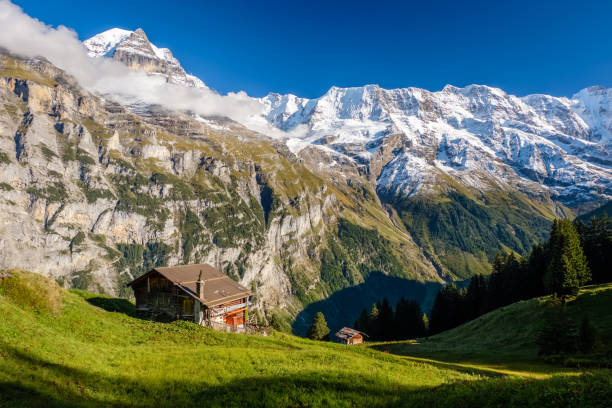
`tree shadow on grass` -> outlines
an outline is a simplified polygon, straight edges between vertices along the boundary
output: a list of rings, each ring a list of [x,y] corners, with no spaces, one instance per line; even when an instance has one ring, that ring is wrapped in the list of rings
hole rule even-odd
[[[136,308],[133,303],[125,299],[116,298],[98,297],[91,297],[84,300],[86,300],[90,304],[110,312],[116,312],[123,313],[130,316],[135,317],[137,316]]]
[[[166,378],[150,378],[145,371],[139,380],[123,375],[109,375],[55,363],[10,347],[4,347],[4,357],[23,369],[19,372],[5,372],[0,375],[0,407],[69,407],[185,407],[325,407],[329,406],[374,407],[402,406],[407,407],[436,407],[441,406],[464,407],[606,407],[612,394],[612,378],[606,370],[594,374],[571,377],[556,377],[546,380],[529,380],[513,378],[484,378],[480,380],[458,382],[434,387],[410,386],[375,375],[355,375],[339,371],[306,371],[299,374],[286,375],[239,377],[233,380],[212,385],[198,380],[196,372],[192,378],[178,379],[170,368]]]

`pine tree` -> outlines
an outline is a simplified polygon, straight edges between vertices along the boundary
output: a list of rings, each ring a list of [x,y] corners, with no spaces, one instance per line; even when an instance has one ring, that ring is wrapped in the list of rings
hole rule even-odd
[[[369,334],[369,317],[366,309],[363,309],[358,320],[355,323],[355,329],[367,333],[365,334]]]
[[[504,278],[505,258],[502,253],[497,253],[492,266],[492,272],[489,278],[489,283],[488,287],[487,300],[488,311],[495,309],[503,305],[502,298],[502,294],[504,290]]]
[[[568,219],[554,220],[549,243],[551,254],[551,260],[548,267],[546,279],[548,291],[564,299],[569,296],[575,296],[578,292],[579,288],[590,280],[590,273],[587,264],[586,258],[581,247],[580,238],[573,224]]]
[[[612,223],[605,212],[600,218],[594,217],[590,220],[590,224],[586,226],[580,221],[576,222],[576,228],[580,235],[582,245],[592,274],[593,283],[602,283],[612,281],[612,270],[608,263],[608,257],[612,250]]]
[[[378,318],[379,336],[379,340],[392,340],[394,335],[394,313],[392,308],[387,298],[384,298],[381,304]]]
[[[397,303],[395,313],[395,320],[394,325],[396,330],[395,333],[395,338],[399,340],[412,339],[425,336],[425,324],[423,320],[423,314],[419,304],[413,300],[409,301],[402,297]]]
[[[462,304],[459,293],[455,285],[451,284],[443,287],[438,293],[433,305],[430,318],[430,334],[436,334],[455,327],[462,323]]]
[[[367,326],[368,326],[370,332],[366,334],[368,334],[371,340],[375,340],[379,339],[380,335],[379,324],[379,308],[377,303],[373,303],[371,311],[368,317],[368,322]]]
[[[546,293],[545,284],[545,277],[550,259],[549,250],[548,245],[538,243],[533,246],[531,250],[527,266],[526,281],[526,285],[528,289],[528,298],[538,297],[543,295]]]
[[[322,312],[317,312],[313,320],[313,322],[308,331],[307,336],[309,339],[316,340],[327,340],[330,330],[327,325],[325,318]]]
[[[479,274],[471,278],[467,291],[465,300],[466,306],[466,318],[469,320],[473,319],[485,313],[486,311],[487,285],[485,277]]]

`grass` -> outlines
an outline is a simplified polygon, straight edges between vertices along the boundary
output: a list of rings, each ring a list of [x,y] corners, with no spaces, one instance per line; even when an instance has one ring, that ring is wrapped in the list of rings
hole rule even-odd
[[[413,360],[363,347],[351,347],[303,339],[275,332],[266,337],[262,336],[218,333],[186,322],[156,323],[132,317],[135,308],[130,302],[77,290],[67,291],[59,288],[55,282],[25,272],[11,271],[12,278],[0,279],[0,407],[63,407],[238,406],[336,406],[340,407],[417,406],[509,406],[513,405],[534,406],[599,406],[612,387],[610,376],[604,371],[575,376],[556,375],[543,380],[504,377],[478,369],[434,362]],[[38,307],[47,302],[46,294],[61,294],[61,311]],[[39,286],[33,291],[24,289],[27,302],[21,302],[17,282],[26,287]]]
[[[495,310],[456,328],[431,337],[409,341],[377,344],[374,348],[395,354],[407,356],[418,361],[432,360],[449,362],[466,368],[483,369],[505,374],[513,374],[537,378],[548,377],[553,373],[579,373],[576,369],[556,366],[544,363],[537,355],[538,348],[535,342],[538,331],[544,327],[550,297],[543,297],[520,302]],[[567,304],[567,311],[577,324],[587,315],[601,334],[605,346],[609,348],[612,343],[612,283],[601,285],[593,285],[582,288],[577,298]]]

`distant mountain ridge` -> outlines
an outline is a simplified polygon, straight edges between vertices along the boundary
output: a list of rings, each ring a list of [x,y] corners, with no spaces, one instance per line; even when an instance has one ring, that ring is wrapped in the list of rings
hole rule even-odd
[[[263,104],[262,114],[270,124],[290,134],[285,142],[291,151],[302,158],[316,156],[308,165],[313,170],[322,167],[341,173],[354,172],[366,176],[374,183],[379,194],[388,198],[430,194],[446,183],[443,179],[450,177],[462,185],[486,192],[491,186],[516,189],[530,195],[545,196],[572,208],[580,208],[588,203],[612,199],[612,90],[599,87],[586,88],[570,98],[541,95],[531,95],[520,98],[481,84],[459,88],[449,85],[437,93],[417,88],[383,89],[376,85],[366,85],[361,87],[345,88],[332,87],[325,95],[313,100],[292,95],[270,94],[258,100]],[[187,86],[205,86],[203,82],[186,74],[169,50],[154,47],[140,28],[134,32],[112,28],[84,42],[92,57],[106,56],[119,60],[132,68],[166,76],[170,82]],[[394,153],[381,154],[383,145]]]

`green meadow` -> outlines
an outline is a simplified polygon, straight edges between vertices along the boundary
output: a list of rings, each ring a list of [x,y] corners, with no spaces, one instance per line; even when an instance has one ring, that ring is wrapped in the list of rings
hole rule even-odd
[[[11,271],[11,277],[0,279],[0,407],[184,407],[188,406],[209,407],[312,407],[463,406],[606,407],[612,397],[612,376],[610,370],[566,368],[535,363],[530,355],[522,353],[524,344],[499,346],[503,336],[492,331],[503,319],[482,328],[467,328],[482,318],[418,344],[408,342],[354,347],[312,341],[274,331],[268,336],[219,333],[187,322],[155,323],[133,317],[134,306],[128,301],[75,290],[60,289],[55,282],[30,273]],[[523,366],[497,370],[494,363],[496,346],[508,360],[517,351],[515,362],[524,361]],[[491,337],[467,337],[473,330],[488,330]],[[592,293],[595,298],[612,292],[608,289]],[[452,355],[454,342],[462,346]]]

